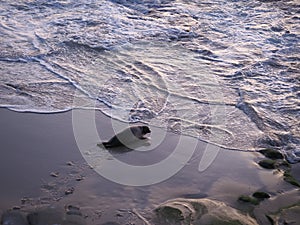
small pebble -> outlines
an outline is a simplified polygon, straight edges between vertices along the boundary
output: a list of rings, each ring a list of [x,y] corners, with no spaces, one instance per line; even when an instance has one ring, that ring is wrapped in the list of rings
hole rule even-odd
[[[80,212],[80,208],[76,206],[70,205],[69,204],[66,208],[66,213],[69,215],[73,215],[82,216],[82,213]]]
[[[65,191],[65,195],[73,194],[74,190],[74,187],[71,187],[66,190]]]
[[[33,200],[27,197],[23,197],[21,200],[21,204],[23,205],[32,201]]]
[[[66,164],[69,166],[74,166],[75,165],[72,161],[68,161]]]
[[[80,176],[76,178],[76,181],[81,181],[85,178],[81,176]]]
[[[80,207],[79,207],[72,205],[67,205],[66,207],[67,211],[72,210],[80,210]]]
[[[59,176],[59,172],[51,172],[50,176],[54,177],[58,177]]]

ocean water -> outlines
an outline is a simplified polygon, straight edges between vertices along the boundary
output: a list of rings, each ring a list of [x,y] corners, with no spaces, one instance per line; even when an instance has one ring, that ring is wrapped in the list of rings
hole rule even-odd
[[[0,0],[0,106],[17,111],[45,112],[49,113],[69,110],[75,107],[74,100],[80,95],[93,101],[96,109],[116,119],[132,122],[141,121],[179,133],[186,134],[217,145],[231,149],[251,151],[267,147],[275,148],[285,153],[290,162],[300,162],[300,45],[300,3],[296,0],[285,1],[259,0],[190,0],[76,0],[18,0],[14,1]]]

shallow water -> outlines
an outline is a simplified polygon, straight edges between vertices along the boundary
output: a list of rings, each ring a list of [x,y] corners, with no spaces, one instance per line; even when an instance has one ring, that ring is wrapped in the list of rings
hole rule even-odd
[[[227,1],[223,0],[211,1],[134,0],[130,1],[116,0],[106,1],[36,0],[18,1],[1,1],[0,18],[0,66],[1,70],[0,87],[0,105],[17,111],[48,112],[66,111],[78,106],[74,102],[74,96],[83,96],[93,101],[95,107],[111,117],[126,121],[142,121],[179,133],[185,134],[232,149],[252,150],[263,147],[273,147],[284,151],[292,163],[300,160],[299,102],[299,30],[299,3],[295,1]]]

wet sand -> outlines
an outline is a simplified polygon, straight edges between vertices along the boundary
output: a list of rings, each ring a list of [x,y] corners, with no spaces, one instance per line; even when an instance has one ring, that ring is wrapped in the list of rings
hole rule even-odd
[[[283,181],[282,176],[274,171],[260,168],[256,162],[264,157],[258,153],[230,151],[222,148],[213,163],[204,172],[199,172],[198,168],[200,159],[206,147],[206,143],[198,141],[194,155],[182,169],[172,177],[157,184],[137,187],[115,183],[99,175],[85,161],[78,147],[74,136],[72,124],[72,112],[49,114],[21,113],[13,112],[6,109],[0,109],[0,138],[1,142],[0,163],[0,177],[1,181],[0,190],[0,213],[10,208],[17,206],[26,212],[39,207],[52,206],[64,207],[68,205],[76,205],[80,208],[88,225],[103,224],[112,221],[122,224],[134,221],[136,225],[144,222],[132,211],[137,211],[146,218],[151,217],[152,210],[161,203],[167,200],[180,197],[193,198],[206,198],[222,201],[231,206],[256,216],[260,224],[268,224],[264,214],[274,212],[280,208],[300,202],[299,191],[293,186]],[[120,160],[135,165],[148,165],[159,161],[171,154],[178,143],[179,135],[167,132],[162,142],[151,151],[133,151],[112,155]],[[243,194],[250,195],[257,190],[269,192],[272,198],[255,207],[251,205],[237,201],[238,196]],[[99,133],[106,139],[113,135],[111,119],[97,111],[95,119]],[[153,127],[151,145],[155,143],[155,134],[159,129]],[[291,172],[297,177],[300,173],[298,164]],[[95,149],[104,150],[96,148],[97,140],[92,139],[89,144]],[[90,149],[85,149],[82,154],[89,153]],[[190,137],[183,137],[188,143]],[[106,162],[114,160],[112,156]]]

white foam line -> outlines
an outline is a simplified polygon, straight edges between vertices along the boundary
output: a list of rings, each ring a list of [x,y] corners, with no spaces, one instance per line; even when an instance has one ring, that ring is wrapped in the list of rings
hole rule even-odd
[[[35,57],[32,58],[32,59],[40,63],[40,65],[44,66],[46,69],[60,78],[61,78],[67,81],[77,89],[87,96],[91,99],[99,101],[103,103],[110,108],[112,108],[112,105],[108,102],[102,99],[95,97],[92,96],[89,92],[82,88],[79,84],[68,77],[61,74],[55,71],[55,70],[49,63],[42,59]],[[58,64],[57,66],[59,66]]]

